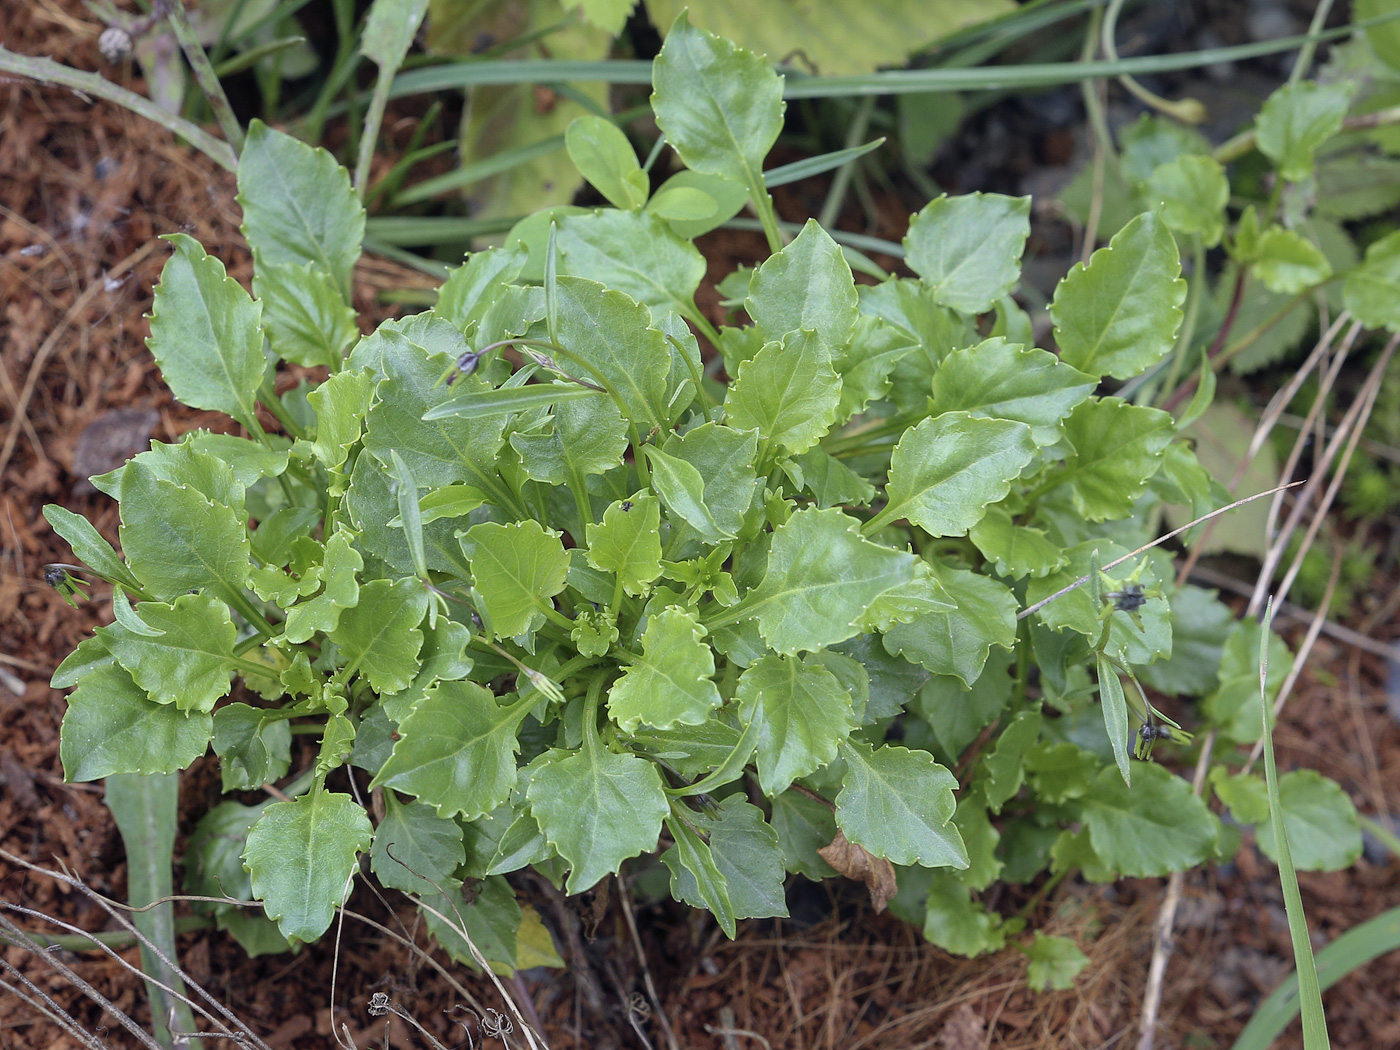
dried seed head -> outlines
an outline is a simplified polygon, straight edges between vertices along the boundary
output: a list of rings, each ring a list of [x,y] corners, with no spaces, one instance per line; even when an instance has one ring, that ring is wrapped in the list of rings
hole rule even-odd
[[[98,42],[98,48],[104,59],[113,64],[121,62],[129,58],[133,52],[134,43],[131,35],[127,30],[117,26],[110,26],[101,33]]]

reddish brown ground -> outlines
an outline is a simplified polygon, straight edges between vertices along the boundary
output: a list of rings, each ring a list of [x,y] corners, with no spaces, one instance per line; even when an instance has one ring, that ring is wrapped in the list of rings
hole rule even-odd
[[[141,119],[65,91],[10,79],[0,83],[0,673],[0,845],[46,868],[65,866],[100,894],[123,900],[126,861],[99,786],[64,784],[56,748],[65,699],[46,684],[53,666],[105,616],[104,602],[69,608],[40,579],[42,565],[71,558],[39,513],[51,501],[86,515],[115,542],[116,509],[108,498],[81,489],[82,476],[107,468],[86,456],[135,452],[147,434],[79,453],[79,434],[114,409],[147,410],[152,436],[165,440],[218,420],[172,404],[143,345],[151,291],[165,254],[154,235],[188,230],[246,281],[248,269],[230,177]],[[1133,1045],[1161,883],[1136,881],[1101,889],[1065,882],[1035,919],[1077,938],[1092,962],[1072,991],[1035,996],[1024,989],[1024,959],[1014,951],[972,961],[949,958],[893,919],[871,915],[855,893],[842,891],[819,922],[747,924],[732,944],[706,918],[669,907],[638,907],[642,947],[679,1046],[698,1048],[1055,1048]],[[385,1027],[364,1011],[371,993],[380,990],[448,1046],[468,1043],[449,1013],[463,997],[419,959],[365,925],[347,921],[342,938],[287,955],[249,961],[229,938],[204,930],[180,938],[181,959],[191,975],[278,1049],[331,1047],[329,1005],[362,1045],[385,1046]],[[1247,844],[1227,878],[1207,870],[1190,876],[1165,989],[1163,1047],[1227,1047],[1291,958],[1275,874]],[[559,937],[570,971],[524,976],[512,990],[533,997],[549,1045],[558,1048],[642,1045],[635,1028],[660,1048],[669,1044],[645,998],[642,968],[616,899],[552,902],[535,882],[521,881]],[[1276,736],[1282,769],[1309,765],[1338,780],[1366,813],[1388,814],[1400,800],[1400,728],[1386,712],[1383,660],[1323,640]],[[1400,1046],[1400,958],[1389,956],[1345,980],[1325,996],[1334,1047]],[[1393,860],[1300,880],[1317,945],[1400,902],[1400,863]],[[77,2],[0,2],[7,47],[96,69],[96,23]],[[0,902],[38,910],[87,929],[109,928],[111,921],[84,896],[0,862]],[[3,955],[84,1026],[116,1047],[132,1039],[72,986],[16,947]],[[0,986],[0,1047],[63,1048],[80,1045]],[[119,1009],[144,1022],[149,1013],[139,983],[115,963],[84,954],[67,960]],[[385,316],[378,291],[425,285],[419,274],[369,259],[358,272],[357,301],[369,319]],[[217,772],[202,761],[184,778],[182,833],[218,798]],[[1397,577],[1392,545],[1362,612],[1380,613]],[[742,238],[711,244],[716,279],[750,248]],[[352,900],[353,909],[394,926],[393,912],[363,887]],[[489,983],[453,967],[467,992],[486,1007],[502,1003]],[[388,1029],[392,1046],[428,1046],[397,1019]],[[1360,627],[1387,641],[1397,633],[1387,616]],[[900,222],[908,204],[889,200],[888,221]],[[1300,1046],[1296,1026],[1280,1045]],[[818,203],[788,201],[794,213]]]

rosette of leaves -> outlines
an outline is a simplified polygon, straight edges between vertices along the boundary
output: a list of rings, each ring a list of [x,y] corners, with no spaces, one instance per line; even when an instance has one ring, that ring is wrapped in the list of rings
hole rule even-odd
[[[1061,283],[1052,304],[1059,355],[1031,346],[1029,321],[1010,298],[1028,231],[1029,200],[989,195],[936,199],[912,219],[905,247],[914,275],[857,287],[843,250],[813,222],[746,277],[742,322],[715,330],[693,303],[705,266],[675,199],[656,209],[624,140],[596,166],[622,207],[536,217],[450,274],[434,308],[356,337],[346,303],[364,212],[330,155],[255,124],[240,166],[240,197],[256,269],[253,298],[192,240],[177,234],[152,309],[150,346],[177,398],[238,420],[248,437],[192,433],[95,480],[120,502],[122,558],[81,517],[50,507],[50,520],[94,571],[113,582],[117,622],[81,643],[53,678],[73,691],[61,734],[65,772],[73,779],[180,770],[213,746],[229,791],[298,777],[293,799],[225,812],[197,839],[220,850],[191,869],[261,900],[284,939],[313,941],[327,929],[363,854],[381,883],[421,895],[431,927],[454,955],[477,958],[443,915],[458,919],[487,962],[504,968],[558,961],[537,916],[515,899],[508,876],[528,867],[576,894],[640,857],[659,856],[675,898],[710,910],[729,935],[740,918],[785,915],[785,877],[856,876],[939,945],[968,955],[997,947],[1019,927],[980,903],[987,886],[1078,869],[1091,879],[1160,875],[1216,856],[1221,825],[1184,780],[1153,763],[1129,763],[1135,729],[1120,678],[1148,668],[1161,690],[1213,697],[1210,718],[1249,725],[1236,648],[1198,626],[1229,615],[1207,592],[1175,591],[1165,555],[1136,563],[1132,616],[1078,588],[1026,617],[1017,612],[1151,539],[1148,511],[1162,498],[1210,507],[1217,496],[1171,415],[1098,392],[1154,366],[1171,350],[1184,292],[1175,241],[1158,213],[1143,213]],[[766,62],[680,19],[655,64],[655,114],[703,197],[739,188],[777,234],[760,169],[782,122],[781,84]],[[327,379],[275,394],[276,359],[327,365]],[[319,748],[292,768],[291,730],[319,734]],[[1032,949],[1044,967],[1077,954],[1053,939]],[[368,788],[384,799],[378,826],[357,800]],[[691,325],[722,355],[706,364]]]

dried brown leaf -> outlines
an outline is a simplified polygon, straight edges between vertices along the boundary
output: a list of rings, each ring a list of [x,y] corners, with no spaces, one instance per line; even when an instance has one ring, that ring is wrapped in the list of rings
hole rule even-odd
[[[840,830],[830,844],[817,850],[818,855],[842,875],[865,883],[870,894],[872,905],[877,912],[883,912],[889,901],[898,892],[894,867],[888,860],[872,855],[862,847],[849,841]]]

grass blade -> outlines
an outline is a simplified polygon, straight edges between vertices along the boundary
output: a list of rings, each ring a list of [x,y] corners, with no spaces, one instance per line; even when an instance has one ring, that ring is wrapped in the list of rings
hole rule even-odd
[[[886,140],[882,137],[862,145],[835,151],[777,167],[764,172],[763,177],[765,186],[770,189],[784,185],[831,170],[860,157],[880,147]]]

